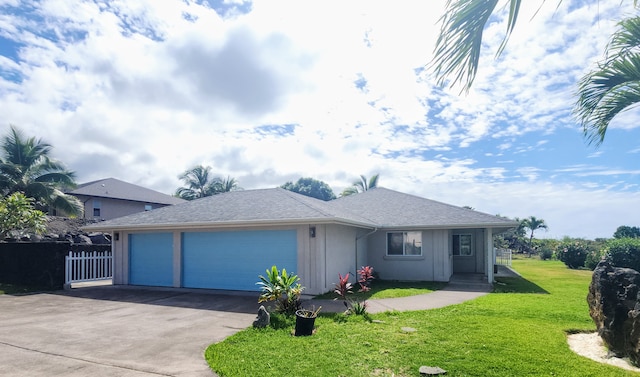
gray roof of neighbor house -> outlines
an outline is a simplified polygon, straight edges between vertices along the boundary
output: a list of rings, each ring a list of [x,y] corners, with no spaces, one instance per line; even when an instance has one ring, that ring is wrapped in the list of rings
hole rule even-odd
[[[183,199],[175,197],[156,191],[129,183],[113,178],[107,178],[78,185],[75,190],[68,192],[71,195],[125,200],[143,202],[153,204],[161,204],[170,205],[184,203]]]
[[[331,205],[367,218],[378,227],[383,228],[457,228],[484,227],[507,228],[515,227],[519,224],[513,220],[476,211],[388,189],[378,187],[364,192],[339,198],[330,202]]]
[[[382,188],[373,189],[363,193],[327,202],[299,194],[280,188],[234,191],[186,202],[176,205],[139,213],[87,226],[86,230],[155,229],[185,229],[215,227],[323,223],[338,223],[367,228],[396,227],[412,228],[479,227],[509,228],[518,225],[514,221]],[[439,213],[443,211],[451,213]]]

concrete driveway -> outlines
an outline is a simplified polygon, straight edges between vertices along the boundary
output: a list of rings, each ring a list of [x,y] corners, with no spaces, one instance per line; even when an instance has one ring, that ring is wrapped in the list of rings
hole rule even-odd
[[[214,376],[204,359],[203,353],[206,347],[251,325],[257,313],[257,294],[245,295],[225,295],[208,292],[189,292],[174,290],[145,289],[111,286],[102,286],[20,296],[0,295],[0,376],[93,376],[182,376]]]

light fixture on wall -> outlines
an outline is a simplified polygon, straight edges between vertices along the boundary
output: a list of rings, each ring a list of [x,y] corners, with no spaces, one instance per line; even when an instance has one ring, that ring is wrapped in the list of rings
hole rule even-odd
[[[316,236],[316,228],[317,227],[313,226],[309,228],[309,232],[310,238],[315,238]]]

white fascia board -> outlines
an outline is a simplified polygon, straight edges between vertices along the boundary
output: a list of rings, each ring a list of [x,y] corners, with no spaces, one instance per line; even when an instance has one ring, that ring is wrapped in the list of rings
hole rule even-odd
[[[130,224],[124,225],[111,225],[83,227],[82,230],[89,231],[108,232],[129,230],[134,231],[139,230],[143,231],[154,230],[194,230],[220,228],[254,227],[277,226],[295,226],[311,224],[339,224],[367,228],[375,228],[374,224],[368,224],[342,219],[313,218],[307,219],[293,219],[246,221],[212,222],[192,223],[188,223],[145,224],[135,225]]]

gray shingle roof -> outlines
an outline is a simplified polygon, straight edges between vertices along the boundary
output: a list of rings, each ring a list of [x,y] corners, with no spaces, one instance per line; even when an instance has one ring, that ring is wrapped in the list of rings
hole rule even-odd
[[[342,211],[333,211],[327,202],[305,196],[281,188],[235,191],[207,197],[172,206],[160,208],[150,211],[138,213],[89,226],[85,229],[104,229],[170,227],[189,227],[242,225],[295,223],[324,222],[337,222],[365,226],[369,226],[369,221],[353,214]]]
[[[512,227],[518,224],[512,220],[416,196],[378,187],[365,192],[340,198],[330,202],[332,206],[338,207],[355,214],[365,217],[378,226],[384,228],[402,227],[431,228],[472,227],[480,226],[487,227]]]
[[[518,224],[510,220],[382,188],[378,188],[359,194],[327,202],[302,195],[281,188],[237,191],[216,195],[150,211],[138,213],[89,226],[86,230],[108,230],[142,228],[178,228],[281,224],[340,223],[369,228],[394,227],[469,227],[474,226],[511,227]]]
[[[82,184],[68,194],[77,195],[126,200],[142,202],[153,204],[162,204],[169,205],[183,203],[184,200],[143,187],[129,183],[113,178],[107,178]]]

